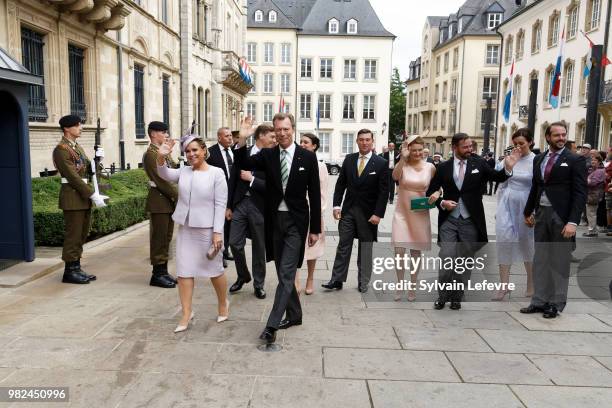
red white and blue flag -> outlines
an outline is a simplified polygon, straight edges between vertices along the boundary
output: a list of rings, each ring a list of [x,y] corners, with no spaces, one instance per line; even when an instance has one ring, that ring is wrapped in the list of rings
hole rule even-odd
[[[280,96],[279,107],[279,113],[284,113],[285,111],[285,103],[284,98],[282,94],[282,92]]]
[[[513,60],[510,73],[509,78],[508,90],[505,96],[504,102],[503,113],[504,120],[505,122],[509,122],[510,114],[511,103],[512,91],[513,87],[512,83],[514,67],[514,62]]]
[[[563,54],[563,50],[565,39],[565,27],[564,25],[561,35],[560,48],[554,72],[552,78],[550,89],[549,102],[553,108],[557,108],[559,105],[560,83],[561,70],[562,64]]]
[[[250,85],[252,85],[252,76],[250,67],[244,58],[240,58],[239,63],[239,73],[244,82]]]
[[[592,56],[592,49],[595,44],[593,42],[588,36],[588,35],[581,30],[580,31],[589,43],[589,52],[586,58],[585,65],[583,72],[583,77],[587,77],[590,73],[593,65]],[[601,66],[604,67],[607,65],[612,63],[605,54],[602,57],[602,61]]]

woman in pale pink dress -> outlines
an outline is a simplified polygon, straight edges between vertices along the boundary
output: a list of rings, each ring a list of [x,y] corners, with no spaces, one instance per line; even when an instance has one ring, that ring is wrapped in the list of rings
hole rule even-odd
[[[323,256],[325,247],[325,239],[323,219],[323,214],[326,208],[327,202],[328,173],[326,164],[320,161],[318,162],[321,194],[321,232],[319,235],[319,239],[311,248],[306,241],[304,258],[307,262],[308,274],[306,282],[305,294],[310,296],[313,292],[313,286],[314,272],[317,259]],[[306,133],[301,136],[300,146],[312,152],[316,152],[320,146],[320,141],[318,137],[311,133]],[[298,293],[300,292],[299,271],[296,275],[295,283]]]
[[[396,165],[392,174],[393,179],[399,183],[397,204],[395,210],[392,225],[392,243],[395,248],[396,255],[403,257],[407,248],[410,250],[410,257],[417,258],[421,256],[421,250],[431,250],[431,233],[430,216],[428,210],[411,210],[411,199],[424,197],[436,169],[433,164],[423,160],[423,152],[424,142],[422,138],[417,135],[412,135],[402,144],[401,153],[401,159]],[[410,270],[410,274],[413,288],[416,286],[418,270]],[[396,271],[399,283],[403,281],[405,270],[397,267]],[[413,302],[416,298],[415,289],[409,289],[407,299]],[[429,196],[429,203],[433,203],[441,196],[439,191]],[[395,301],[401,300],[402,290],[396,290]]]

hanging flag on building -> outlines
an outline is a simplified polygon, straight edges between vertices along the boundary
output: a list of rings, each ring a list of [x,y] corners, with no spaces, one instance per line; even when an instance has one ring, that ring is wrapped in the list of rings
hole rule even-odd
[[[239,63],[239,73],[244,82],[250,85],[252,85],[252,78],[251,71],[250,67],[244,58],[240,58]]]
[[[584,31],[580,30],[580,31],[589,43],[589,52],[586,58],[585,65],[583,72],[583,77],[587,77],[589,75],[593,65],[592,56],[592,49],[595,44],[593,42]],[[603,54],[601,64],[602,68],[607,65],[612,63],[608,58],[606,54]]]
[[[565,39],[565,27],[564,25],[561,35],[559,54],[557,60],[555,68],[550,86],[549,103],[553,108],[557,108],[559,105],[560,83],[561,69],[562,66],[563,50]]]
[[[509,77],[508,90],[505,96],[504,102],[503,113],[504,120],[505,122],[509,122],[510,115],[511,101],[513,85],[512,83],[514,67],[514,62],[513,60]]]
[[[279,103],[279,113],[284,113],[285,111],[285,103],[284,98],[281,92]]]

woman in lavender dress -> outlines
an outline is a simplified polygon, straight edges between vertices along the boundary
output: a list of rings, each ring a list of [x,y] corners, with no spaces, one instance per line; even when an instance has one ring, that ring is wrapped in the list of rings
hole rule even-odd
[[[500,276],[500,282],[508,284],[511,266],[515,262],[523,262],[527,275],[527,284],[525,296],[530,297],[533,293],[533,280],[534,230],[526,225],[524,221],[523,212],[532,185],[533,169],[533,162],[535,155],[531,150],[533,143],[533,137],[531,131],[526,128],[521,128],[512,135],[512,141],[516,149],[520,150],[521,157],[514,167],[512,176],[499,186],[497,198],[496,225],[497,248]],[[498,291],[492,300],[501,301],[510,290],[506,288]]]

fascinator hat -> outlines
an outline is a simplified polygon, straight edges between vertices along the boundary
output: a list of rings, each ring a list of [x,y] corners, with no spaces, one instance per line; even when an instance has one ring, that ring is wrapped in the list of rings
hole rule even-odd
[[[206,148],[206,155],[205,160],[208,159],[209,155],[208,147],[205,144],[202,138],[198,134],[194,133],[195,127],[195,122],[188,131],[182,136],[180,140],[181,146],[181,151],[184,155],[185,150],[189,144],[195,140],[200,141]]]

